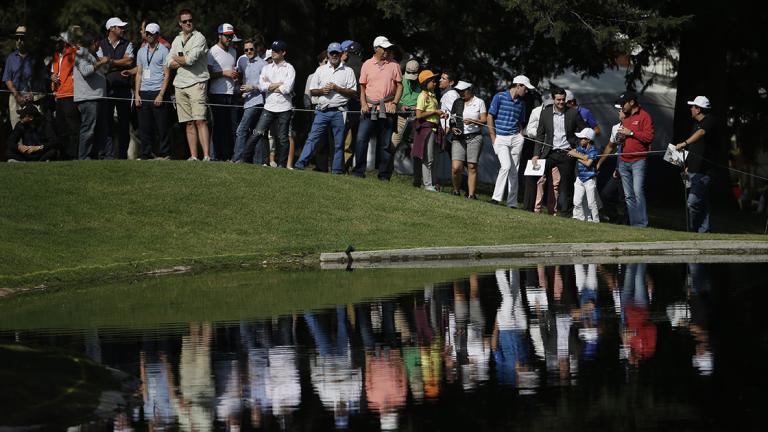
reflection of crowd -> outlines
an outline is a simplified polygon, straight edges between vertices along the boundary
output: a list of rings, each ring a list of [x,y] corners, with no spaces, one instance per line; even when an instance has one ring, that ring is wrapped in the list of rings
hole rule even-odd
[[[715,368],[708,327],[711,290],[707,265],[690,265],[676,293],[663,292],[652,267],[645,264],[608,265],[578,264],[524,269],[500,269],[491,275],[472,275],[466,280],[428,286],[416,293],[365,304],[339,305],[325,311],[314,311],[262,321],[217,326],[207,323],[192,323],[180,339],[147,337],[138,354],[141,405],[120,415],[120,424],[145,422],[153,430],[176,424],[187,430],[209,430],[223,425],[232,430],[253,427],[291,429],[301,408],[329,412],[337,429],[349,428],[366,412],[378,419],[381,430],[396,430],[402,423],[402,411],[408,403],[420,404],[437,400],[454,390],[477,391],[490,380],[523,396],[538,393],[543,387],[569,387],[590,379],[588,373],[613,362],[629,370],[639,370],[657,355],[662,321],[690,340],[690,369],[706,376]],[[103,341],[95,334],[85,336],[89,352],[102,352]]]

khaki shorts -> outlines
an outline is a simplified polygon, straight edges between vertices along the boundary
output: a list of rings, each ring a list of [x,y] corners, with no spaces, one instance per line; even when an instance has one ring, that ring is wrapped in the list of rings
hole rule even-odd
[[[205,120],[207,112],[207,82],[202,82],[183,88],[176,88],[175,93],[178,119],[179,123],[184,123],[195,120]]]
[[[469,163],[477,164],[483,143],[483,138],[482,134],[478,133],[476,134],[472,134],[468,136],[464,135],[458,138],[454,138],[452,145],[452,153],[451,151],[452,160],[463,161]]]

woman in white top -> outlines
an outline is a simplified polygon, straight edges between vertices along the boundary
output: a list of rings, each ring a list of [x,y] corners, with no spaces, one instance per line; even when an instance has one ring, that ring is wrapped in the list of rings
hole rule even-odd
[[[468,174],[467,198],[476,199],[477,167],[479,156],[483,143],[483,136],[481,126],[487,121],[487,111],[484,101],[474,96],[471,84],[460,80],[454,89],[458,91],[461,97],[455,101],[451,114],[456,116],[457,121],[451,123],[452,133],[459,139],[454,139],[452,143],[452,182],[453,188],[452,195],[460,196],[461,179],[466,163]]]

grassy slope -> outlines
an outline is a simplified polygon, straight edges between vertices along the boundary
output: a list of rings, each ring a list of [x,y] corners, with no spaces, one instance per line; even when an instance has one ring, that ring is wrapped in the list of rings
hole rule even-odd
[[[221,264],[342,250],[352,243],[358,250],[413,247],[585,241],[598,242],[669,240],[701,238],[692,234],[651,229],[641,230],[606,224],[589,224],[529,213],[415,189],[401,182],[381,183],[371,177],[367,179],[221,163],[115,161],[0,165],[0,283],[0,287],[44,282],[81,280],[166,267],[173,264]],[[706,238],[726,238],[715,235]]]

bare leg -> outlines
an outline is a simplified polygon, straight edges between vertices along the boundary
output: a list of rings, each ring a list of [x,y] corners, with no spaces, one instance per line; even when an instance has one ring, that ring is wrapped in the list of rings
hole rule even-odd
[[[199,136],[200,142],[203,152],[204,157],[209,157],[209,143],[210,138],[208,126],[206,120],[195,120],[195,125],[197,129],[197,135]]]
[[[295,153],[295,135],[293,131],[289,131],[289,151],[288,155],[287,168],[293,168]]]
[[[194,120],[186,123],[186,135],[191,157],[198,158],[198,135]]]
[[[468,196],[472,197],[476,194],[477,174],[477,164],[473,163],[468,163]]]
[[[460,192],[461,182],[461,178],[463,171],[464,165],[463,161],[457,160],[452,160],[452,183],[454,192]]]

